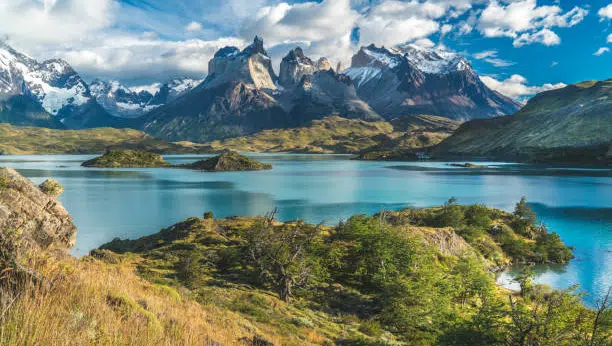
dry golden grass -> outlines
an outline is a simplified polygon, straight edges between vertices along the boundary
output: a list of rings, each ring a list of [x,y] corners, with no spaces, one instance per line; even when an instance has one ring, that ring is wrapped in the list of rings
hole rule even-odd
[[[111,265],[95,260],[79,260],[72,258],[59,260],[49,257],[38,262],[36,268],[49,280],[42,285],[29,282],[21,285],[19,297],[6,309],[0,310],[0,345],[188,345],[213,345],[213,340],[227,346],[237,344],[240,338],[259,334],[278,345],[283,344],[278,338],[262,333],[235,313],[212,306],[203,306],[188,298],[188,292],[179,293],[170,287],[151,284],[136,276],[132,267],[124,265]]]

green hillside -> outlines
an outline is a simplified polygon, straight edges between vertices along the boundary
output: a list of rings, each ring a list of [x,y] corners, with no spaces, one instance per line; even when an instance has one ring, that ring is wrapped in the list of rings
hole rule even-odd
[[[419,148],[436,144],[451,134],[458,126],[459,122],[440,117],[424,115],[418,115],[398,118],[390,122],[369,122],[357,119],[348,119],[336,116],[332,116],[319,120],[315,120],[305,126],[291,129],[283,129],[265,130],[253,135],[206,143],[214,150],[220,150],[229,149],[238,151],[257,152],[293,152],[316,153],[358,153],[367,149],[376,148],[398,147],[407,148]]]
[[[532,98],[523,109],[514,115],[492,119],[471,121],[462,125],[455,134],[444,141],[432,151],[437,157],[478,156],[497,159],[512,159],[524,161],[543,162],[610,164],[612,160],[612,79],[604,81],[591,81],[568,86],[564,88],[541,93]]]
[[[92,154],[103,153],[109,149],[136,149],[160,153],[194,153],[204,151],[203,147],[188,142],[174,143],[156,139],[140,131],[129,129],[99,128],[86,130],[60,130],[38,127],[24,127],[14,126],[4,123],[0,123],[0,154],[9,155],[40,154]]]

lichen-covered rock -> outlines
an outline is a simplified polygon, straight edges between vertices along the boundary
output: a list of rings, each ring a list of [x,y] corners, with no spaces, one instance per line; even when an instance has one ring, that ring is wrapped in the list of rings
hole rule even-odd
[[[272,165],[259,162],[233,151],[227,151],[219,155],[208,159],[207,159],[184,165],[182,167],[205,171],[243,171],[264,170],[271,169]]]
[[[46,194],[30,181],[11,168],[0,168],[0,232],[18,234],[21,246],[28,249],[56,250],[67,251],[75,244],[77,230],[69,214],[54,196]]]

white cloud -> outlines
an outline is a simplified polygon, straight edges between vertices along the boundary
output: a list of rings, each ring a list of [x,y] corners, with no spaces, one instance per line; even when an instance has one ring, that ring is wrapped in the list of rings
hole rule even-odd
[[[188,24],[185,28],[188,32],[189,31],[193,32],[202,30],[202,26],[199,22],[193,21],[192,22]]]
[[[443,36],[452,32],[462,36],[476,30],[487,36],[511,37],[516,47],[536,42],[548,45],[558,44],[561,38],[553,31],[555,27],[570,27],[581,21],[587,11],[579,6],[565,12],[558,6],[537,6],[536,0],[261,0],[185,0],[170,2],[166,0],[129,1],[111,0],[0,0],[0,35],[8,34],[10,43],[39,59],[58,57],[65,58],[86,78],[117,79],[128,85],[145,84],[182,76],[201,78],[207,71],[208,61],[217,49],[226,45],[245,46],[256,35],[261,35],[276,65],[290,48],[300,45],[311,58],[326,56],[334,63],[342,60],[347,66],[356,49],[350,32],[359,27],[359,45],[375,44],[388,46],[410,42],[426,47],[435,47],[430,35],[438,33]],[[478,58],[498,67],[506,67],[515,63],[499,58],[496,51],[491,55]]]
[[[514,62],[502,59],[498,57],[498,50],[488,50],[484,51],[471,55],[476,59],[483,60],[491,64],[496,67],[508,67],[516,64]]]
[[[361,17],[357,23],[361,30],[361,44],[366,45],[371,43],[375,43],[390,46],[415,40],[428,37],[430,35],[440,30],[440,25],[436,19],[442,17],[446,11],[446,4],[434,3],[421,3],[416,1],[404,2],[389,0],[378,4],[371,8],[367,14]]]
[[[541,92],[561,88],[568,86],[563,83],[549,84],[551,83],[544,84],[540,86],[527,86],[527,79],[520,75],[516,74],[505,80],[501,81],[489,76],[482,76],[481,79],[485,85],[492,89],[497,91],[506,96],[519,100],[525,100],[523,99]]]
[[[453,26],[449,24],[445,24],[441,27],[441,31],[440,29],[442,35],[445,35],[453,30]]]
[[[350,0],[325,0],[321,2],[310,2],[294,4],[281,3],[271,6],[261,7],[254,15],[247,17],[239,31],[240,37],[245,40],[250,40],[256,35],[263,37],[267,48],[277,46],[292,46],[299,45],[309,49],[308,53],[317,56],[326,56],[333,61],[341,60],[346,63],[352,53],[350,38],[350,33],[360,15],[351,6]],[[283,53],[277,52],[278,56],[286,54],[287,49]],[[275,59],[275,63],[279,63],[279,59]]]
[[[97,44],[86,43],[81,47],[54,51],[51,55],[63,58],[69,62],[86,79],[102,76],[107,79],[116,79],[130,85],[149,83],[153,81],[165,81],[172,78],[184,76],[202,79],[207,72],[208,62],[219,48],[229,45],[244,46],[246,42],[235,38],[223,38],[213,41],[205,41],[197,39],[181,41],[170,41],[117,34],[92,38]]]
[[[609,36],[608,34],[607,41],[608,43],[612,43],[612,34],[610,34]]]
[[[427,48],[431,48],[435,46],[435,43],[429,39],[425,38],[421,39],[420,39],[414,42],[415,45],[420,47]]]
[[[607,47],[601,47],[594,53],[593,54],[593,55],[598,56],[600,56],[604,54],[605,53],[609,52],[611,50]]]
[[[493,0],[483,11],[478,21],[478,29],[485,37],[506,37],[513,38],[515,47],[536,43],[541,43],[545,45],[555,45],[560,43],[560,37],[550,29],[557,27],[571,27],[581,22],[588,13],[586,9],[576,6],[572,10],[565,12],[558,6],[538,6],[536,0],[511,1],[508,5]]]
[[[561,40],[557,34],[550,30],[546,28],[534,33],[524,33],[515,39],[512,46],[519,47],[535,43],[540,43],[547,46],[557,45],[560,44]]]
[[[314,41],[332,37],[340,37],[350,32],[359,14],[352,9],[349,0],[325,0],[321,3],[313,2],[301,3],[292,5],[283,2],[276,5],[263,7],[255,14],[246,20],[240,31],[241,38],[252,39],[256,34],[264,37],[268,43],[275,44],[291,41]]]
[[[73,0],[47,0],[43,1],[17,0],[7,1],[0,1],[0,33],[19,40],[20,45],[47,43],[55,44],[71,42],[85,38],[93,32],[111,26],[113,19],[113,11],[117,4],[112,0],[97,0],[93,1]]]
[[[610,3],[610,4],[600,9],[599,8],[598,14],[601,18],[601,20],[610,19],[612,19],[612,3]]]
[[[133,86],[129,88],[131,90],[137,92],[146,91],[154,95],[160,90],[162,84],[160,83],[152,83],[154,84]]]

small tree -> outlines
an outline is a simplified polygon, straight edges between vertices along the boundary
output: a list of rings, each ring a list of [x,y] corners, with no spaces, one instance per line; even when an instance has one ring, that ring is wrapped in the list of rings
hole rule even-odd
[[[463,223],[464,217],[464,213],[456,198],[452,196],[444,205],[441,211],[437,222],[438,226],[445,227],[459,227]]]
[[[514,225],[517,231],[522,234],[533,238],[534,234],[530,230],[536,225],[537,219],[535,212],[527,204],[526,197],[522,197],[520,201],[515,205],[515,209],[513,214],[515,218]]]
[[[204,211],[203,218],[206,219],[213,219],[214,217],[214,215],[212,211],[206,211],[205,213]]]
[[[526,296],[531,290],[533,285],[533,280],[535,277],[535,272],[529,267],[524,267],[519,274],[516,279],[516,280],[519,284],[521,289],[521,294],[522,296]]]
[[[311,248],[319,231],[318,227],[313,226],[300,222],[292,225],[274,226],[269,222],[265,222],[256,226],[246,234],[247,243],[246,247],[247,256],[265,282],[274,286],[282,300],[289,302],[294,295],[296,289],[307,286],[310,282],[313,275],[317,272],[318,264],[311,252]]]

